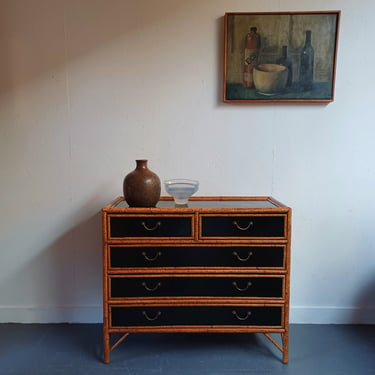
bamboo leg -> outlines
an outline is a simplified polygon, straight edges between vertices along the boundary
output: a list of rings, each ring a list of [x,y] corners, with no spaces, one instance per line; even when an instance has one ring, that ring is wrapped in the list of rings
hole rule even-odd
[[[126,338],[129,334],[130,333],[125,333],[125,335],[124,333],[122,337],[121,335],[121,337],[110,349],[110,351],[112,351],[122,343]]]
[[[107,364],[110,362],[110,335],[104,328],[103,337],[103,362]]]
[[[282,345],[282,346],[274,339],[267,333],[263,333],[264,335],[275,347],[281,351],[282,355],[282,362],[285,364],[289,363],[288,362],[288,334],[286,331],[285,333],[281,333]]]
[[[104,349],[103,362],[107,364],[110,362],[110,353],[122,343],[126,338],[129,334],[130,333],[124,333],[111,347],[110,340],[110,334],[105,332],[103,336],[104,338],[103,342],[104,341],[103,345]]]
[[[289,335],[288,331],[282,334],[281,334],[283,345],[283,363],[286,364],[288,363],[289,357],[288,358],[289,352]]]
[[[275,346],[282,352],[283,352],[283,348],[276,342],[277,341],[273,339],[268,333],[264,333],[264,336]]]

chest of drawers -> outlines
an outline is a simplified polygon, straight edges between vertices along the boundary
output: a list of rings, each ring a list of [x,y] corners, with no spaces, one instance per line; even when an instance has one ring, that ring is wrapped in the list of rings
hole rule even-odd
[[[104,362],[109,364],[110,354],[130,333],[145,332],[262,332],[282,353],[282,362],[288,363],[290,257],[291,209],[270,197],[191,197],[188,207],[175,207],[172,199],[163,196],[155,208],[129,208],[121,196],[102,210],[103,236],[103,326]],[[113,344],[110,336],[115,333],[123,335]],[[280,342],[273,337],[273,333],[280,334]]]

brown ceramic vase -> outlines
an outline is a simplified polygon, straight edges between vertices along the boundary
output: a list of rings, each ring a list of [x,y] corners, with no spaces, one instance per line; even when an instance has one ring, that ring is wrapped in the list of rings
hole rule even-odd
[[[123,183],[123,190],[125,199],[130,207],[155,207],[160,197],[161,189],[160,179],[155,173],[148,169],[147,160],[136,160],[136,169],[125,176]]]

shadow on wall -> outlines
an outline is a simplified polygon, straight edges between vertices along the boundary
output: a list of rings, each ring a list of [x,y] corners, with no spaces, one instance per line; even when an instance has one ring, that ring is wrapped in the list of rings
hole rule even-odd
[[[12,292],[22,304],[12,307],[11,316],[6,318],[10,322],[37,323],[57,323],[74,322],[93,323],[100,322],[102,318],[102,300],[101,215],[99,212],[79,223],[66,232],[27,262],[7,280],[7,285],[12,287]]]
[[[156,29],[172,17],[183,17],[186,13],[191,14],[192,8],[201,4],[198,0],[186,2],[177,2],[173,0],[167,0],[160,2],[151,2],[147,0],[131,1],[118,1],[114,2],[85,0],[79,1],[52,1],[30,0],[28,1],[9,1],[0,3],[0,46],[2,53],[2,57],[0,61],[0,95],[19,89],[47,73],[54,79],[56,71],[64,66],[111,44],[115,39],[126,36],[143,34],[145,30]]]
[[[49,283],[47,292],[49,295],[48,301],[55,301],[56,308],[54,319],[59,322],[83,322],[92,321],[96,322],[101,319],[102,288],[101,227],[101,216],[99,211],[98,213],[82,221],[50,246],[46,250],[42,255],[48,258],[53,269],[52,274],[45,280]],[[99,311],[100,317],[97,316],[98,312]]]
[[[370,281],[368,283],[360,293],[354,306],[358,307],[352,318],[352,324],[375,324],[375,275],[374,278]]]
[[[217,55],[216,60],[218,61],[217,76],[216,83],[217,81],[217,86],[215,90],[218,94],[217,99],[217,105],[225,107],[225,103],[223,101],[223,89],[224,79],[223,75],[224,63],[224,15],[216,20],[216,37],[217,49],[216,47]]]

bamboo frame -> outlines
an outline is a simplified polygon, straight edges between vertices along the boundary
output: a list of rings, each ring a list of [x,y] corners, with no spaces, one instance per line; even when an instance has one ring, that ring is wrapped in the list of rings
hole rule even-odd
[[[171,207],[136,208],[118,207],[124,202],[124,197],[118,197],[115,201],[102,209],[103,261],[103,361],[109,364],[111,352],[123,342],[129,333],[146,332],[214,332],[263,333],[267,339],[281,351],[283,363],[288,363],[289,318],[291,209],[271,197],[194,197],[190,200],[199,205],[202,202],[202,207],[175,208],[171,197],[162,197],[161,202],[171,203]],[[236,246],[243,247],[255,246],[260,247],[282,247],[284,251],[283,267],[170,267],[110,268],[110,246],[128,247],[161,248],[171,246],[176,247],[218,247],[223,248]],[[282,297],[210,297],[206,296],[190,297],[175,296],[171,297],[132,297],[112,298],[110,292],[110,281],[112,277],[125,277],[129,278],[140,277],[158,278],[173,277],[207,277],[211,278],[228,277],[242,278],[249,277],[282,277]],[[254,307],[258,306],[281,307],[281,326],[226,325],[194,326],[132,326],[112,327],[111,306],[133,307],[194,306],[231,306]],[[201,237],[202,219],[204,215],[221,216],[271,216],[276,215],[285,217],[284,222],[284,237],[225,237]],[[169,217],[188,216],[192,219],[192,238],[166,237],[156,237],[144,238],[140,237],[114,238],[110,236],[110,224],[109,217],[118,215],[136,217],[145,216],[160,217],[165,216]],[[245,205],[250,201],[254,201],[259,203],[266,202],[272,205],[265,207],[249,207]],[[121,333],[122,337],[111,346],[110,336],[115,333]],[[281,335],[281,345],[269,335],[275,333]],[[204,207],[204,202],[217,203],[218,207]],[[233,207],[227,207],[228,202],[233,202]]]

